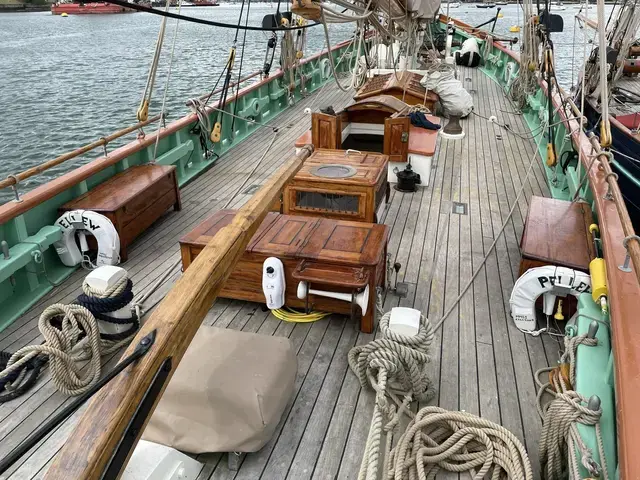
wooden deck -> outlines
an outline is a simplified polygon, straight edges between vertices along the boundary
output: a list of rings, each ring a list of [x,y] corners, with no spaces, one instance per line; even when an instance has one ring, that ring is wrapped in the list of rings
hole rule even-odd
[[[457,297],[480,264],[514,204],[535,150],[533,142],[505,131],[474,114],[462,122],[467,137],[458,141],[439,140],[430,185],[412,194],[393,192],[381,218],[392,229],[388,250],[402,265],[398,280],[409,283],[409,296],[401,300],[389,293],[384,297],[384,311],[398,305],[416,307],[436,322]],[[228,471],[225,454],[199,455],[206,464],[198,479],[356,479],[375,399],[371,391],[361,389],[355,376],[348,371],[347,353],[352,346],[370,341],[374,336],[359,333],[355,324],[337,315],[312,324],[282,323],[255,304],[219,299],[206,316],[205,324],[291,338],[299,356],[294,398],[271,441],[260,452],[248,455],[237,472]],[[549,195],[540,161],[536,160],[512,218],[474,283],[436,335],[431,373],[438,391],[435,402],[444,408],[470,411],[503,425],[523,440],[537,471],[537,447],[541,424],[535,409],[534,370],[557,360],[558,345],[553,339],[526,337],[515,328],[509,314],[508,300],[517,275],[520,255],[518,246],[530,195]],[[149,286],[179,258],[178,239],[213,212],[227,203],[270,143],[273,133],[265,128],[220,159],[212,169],[182,190],[183,211],[166,215],[132,245],[126,267],[133,279],[136,293]],[[46,419],[70,401],[56,390],[45,372],[34,389],[18,400],[0,405],[0,455],[6,454]],[[241,191],[261,183],[293,151],[293,141],[309,127],[309,117],[301,113],[305,107],[317,108],[332,104],[336,110],[348,103],[351,97],[329,84],[320,95],[311,96],[274,121],[284,127],[256,173]],[[13,351],[24,345],[40,341],[36,320],[44,307],[56,302],[71,302],[78,293],[85,272],[80,270],[0,335],[0,349]],[[467,89],[472,92],[478,113],[484,116],[494,115],[527,137],[527,129],[521,117],[515,114],[498,87],[478,70],[465,69],[461,77]],[[10,479],[40,478],[72,429],[79,411],[10,469]],[[167,282],[146,302],[153,305],[170,286]],[[451,202],[466,204],[466,215],[454,214]],[[230,205],[239,206],[250,196],[241,192]],[[106,358],[107,368],[114,365],[118,357]]]

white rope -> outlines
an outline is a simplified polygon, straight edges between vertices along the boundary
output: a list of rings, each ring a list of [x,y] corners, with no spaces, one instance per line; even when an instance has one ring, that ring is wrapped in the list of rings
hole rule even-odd
[[[380,320],[379,326],[382,337],[365,345],[356,346],[349,351],[348,360],[351,369],[357,376],[363,388],[371,386],[376,392],[376,401],[369,434],[358,479],[377,480],[381,451],[380,446],[382,431],[386,431],[387,441],[382,456],[386,467],[391,449],[391,441],[393,432],[398,423],[401,412],[406,410],[412,400],[427,402],[435,396],[435,390],[427,374],[427,365],[430,361],[429,348],[433,341],[434,331],[427,318],[421,316],[419,331],[415,336],[401,335],[389,329],[391,313],[387,312]]]
[[[382,462],[383,478],[398,480],[415,479],[424,480],[433,479],[440,469],[456,472],[471,471],[474,479],[482,479],[491,469],[496,480],[504,472],[511,479],[533,480],[531,466],[525,449],[516,437],[503,427],[465,412],[450,412],[438,407],[425,407],[417,413],[392,450],[393,436],[403,412],[410,417],[414,416],[408,407],[412,401],[429,402],[435,395],[435,390],[427,374],[427,366],[430,361],[429,349],[434,337],[434,330],[427,319],[422,315],[418,335],[411,337],[397,334],[389,329],[390,312],[380,319],[381,338],[362,346],[356,346],[349,352],[348,359],[351,370],[356,374],[363,388],[372,387],[376,392],[375,406],[358,480],[378,480],[378,470]],[[387,439],[382,446],[383,431]]]
[[[156,42],[153,60],[149,70],[147,81],[138,111],[138,120],[141,121],[140,114],[146,104],[148,109],[148,103],[150,103],[158,66],[166,29],[167,17],[163,17]],[[165,12],[169,11],[170,2],[166,2]]]
[[[452,472],[469,472],[474,480],[483,480],[492,469],[491,479],[505,478],[523,480],[534,480],[531,465],[525,449],[517,437],[507,429],[495,423],[467,412],[450,411],[434,406],[422,408],[415,416],[391,453],[391,469],[386,477],[395,480],[415,479],[424,480],[433,479],[441,469]]]
[[[39,355],[48,355],[52,378],[57,388],[66,395],[79,395],[86,392],[100,378],[101,368],[100,334],[97,322],[89,310],[79,305],[54,304],[46,308],[40,317],[38,325],[45,341],[42,345],[32,345],[23,347],[13,354],[4,371],[0,372],[0,378],[3,378]],[[82,332],[86,333],[89,352],[83,349],[78,349]],[[82,375],[82,367],[78,362],[89,358],[88,370]],[[60,330],[51,324],[52,319],[62,317]]]
[[[59,303],[47,307],[40,316],[38,326],[44,340],[43,344],[26,346],[18,350],[12,355],[5,368],[0,374],[0,380],[17,370],[21,370],[25,364],[41,355],[48,356],[52,379],[60,392],[70,396],[80,395],[88,391],[101,377],[101,356],[114,352],[129,342],[134,333],[124,339],[116,341],[101,339],[98,321],[88,309],[80,305],[74,304],[67,305]],[[85,280],[82,287],[85,295],[100,298],[106,298],[118,296],[126,289],[129,278],[125,276],[107,290],[100,290],[90,287]],[[10,390],[21,382],[22,375],[9,386]],[[83,366],[80,362],[89,360],[86,372],[82,373]]]

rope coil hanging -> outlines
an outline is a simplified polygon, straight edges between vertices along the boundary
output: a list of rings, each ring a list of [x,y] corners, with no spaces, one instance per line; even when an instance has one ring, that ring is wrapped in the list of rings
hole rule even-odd
[[[539,387],[537,409],[543,421],[543,425],[539,447],[541,464],[548,480],[558,480],[565,479],[576,480],[581,478],[578,465],[578,459],[590,475],[609,480],[600,425],[602,410],[598,399],[594,402],[575,391],[575,362],[578,345],[594,346],[598,344],[597,339],[584,334],[576,337],[564,337],[565,350],[560,360],[560,366],[539,369],[536,373],[536,381]],[[577,424],[594,426],[600,463],[596,462],[591,451],[584,443],[577,429]],[[552,395],[554,399],[543,406],[542,398],[545,393]],[[547,374],[549,381],[545,383],[539,380],[541,374]],[[576,455],[580,451],[580,460]]]

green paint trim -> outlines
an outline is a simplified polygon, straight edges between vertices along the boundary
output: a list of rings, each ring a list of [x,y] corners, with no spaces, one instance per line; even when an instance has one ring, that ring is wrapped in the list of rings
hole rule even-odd
[[[3,313],[0,325],[1,332],[53,288],[52,283],[59,283],[77,269],[63,266],[51,246],[54,240],[39,240],[58,217],[58,208],[64,204],[130,167],[152,161],[156,146],[153,144],[136,152],[124,159],[0,226],[0,240],[5,240],[10,244],[11,256],[9,260],[0,259],[0,309]],[[261,127],[251,120],[264,124],[270,122],[290,108],[288,97],[288,86],[282,78],[272,77],[270,81],[250,90],[237,99],[240,116],[251,113],[254,117],[250,119],[233,119],[229,114],[223,117],[223,137],[217,145],[208,144],[208,148],[216,154],[206,160],[198,134],[192,132],[196,122],[158,141],[156,161],[162,165],[176,165],[178,182],[181,188],[210,169],[227,151],[241,143]],[[313,59],[301,67],[306,76],[305,91],[301,91],[300,80],[296,81],[294,104],[320,88],[328,82],[334,81],[332,77],[323,77],[321,65],[330,53],[336,62],[346,49],[356,46],[347,44],[338,49]],[[33,254],[40,248],[28,242],[39,243],[43,252],[42,263],[33,262]],[[346,71],[349,67],[349,62],[342,62],[337,71]],[[226,112],[233,112],[235,106],[233,101],[226,105]],[[214,112],[209,116],[212,126],[218,113]],[[232,122],[235,129],[231,133]]]
[[[609,367],[612,357],[610,334],[608,325],[610,320],[602,315],[601,310],[596,306],[590,294],[583,294],[579,297],[578,308],[578,316],[576,321],[577,335],[587,334],[592,317],[601,321],[596,336],[599,345],[593,346],[579,345],[577,349],[576,372],[576,391],[588,399],[593,395],[597,395],[601,401],[602,414],[600,424],[609,478],[613,478],[617,469],[615,416],[615,401],[614,386],[610,383],[611,377]],[[578,424],[577,428],[585,444],[591,451],[595,460],[601,464],[596,440],[595,427]],[[588,473],[584,467],[580,466],[581,479],[589,477]]]

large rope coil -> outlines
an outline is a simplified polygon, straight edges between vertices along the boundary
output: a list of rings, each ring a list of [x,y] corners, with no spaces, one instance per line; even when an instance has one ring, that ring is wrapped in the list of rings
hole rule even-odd
[[[59,391],[70,396],[81,395],[90,389],[99,379],[102,373],[101,356],[115,351],[128,343],[139,327],[138,317],[134,314],[127,318],[115,318],[106,314],[122,309],[133,300],[132,281],[125,275],[110,288],[104,291],[92,288],[85,280],[83,284],[83,291],[74,304],[67,305],[58,303],[47,307],[40,316],[38,326],[44,340],[41,344],[25,346],[11,355],[4,352],[0,356],[0,404],[18,397],[34,385],[43,366],[49,364],[53,381]],[[125,331],[118,333],[101,333],[98,321],[121,325],[131,325]],[[88,361],[85,371],[83,362]]]
[[[473,472],[472,478],[479,480],[492,470],[491,479],[503,478],[503,473],[509,478],[527,480],[533,480],[532,468],[525,449],[517,437],[505,428],[492,422],[467,412],[450,411],[434,406],[422,408],[415,416],[391,453],[390,470],[386,478],[397,480],[412,479],[433,480],[441,469],[452,472]]]
[[[349,351],[348,360],[351,369],[357,376],[364,389],[370,386],[376,391],[376,401],[369,434],[365,448],[365,452],[358,479],[376,480],[378,476],[382,431],[386,431],[386,444],[382,453],[384,461],[384,472],[388,470],[387,462],[390,454],[393,435],[402,411],[406,411],[412,400],[427,402],[435,396],[435,389],[427,373],[427,366],[430,361],[429,348],[433,341],[434,331],[428,319],[422,315],[417,335],[411,337],[396,333],[389,328],[391,313],[387,312],[380,320],[379,326],[382,337],[362,346],[356,346]]]
[[[575,359],[578,345],[597,346],[597,339],[584,334],[576,337],[566,336],[564,340],[565,349],[558,366],[540,369],[536,373],[536,381],[539,387],[538,398],[538,412],[544,421],[539,446],[542,469],[547,480],[558,480],[565,479],[576,480],[581,478],[578,462],[593,476],[609,480],[600,425],[602,411],[598,401],[595,405],[582,395],[575,391]],[[584,443],[577,429],[577,424],[594,426],[600,463],[596,462],[591,451]],[[550,402],[543,404],[543,394],[549,394],[553,398]],[[548,377],[548,382],[542,382],[539,377],[545,373]],[[580,453],[580,459],[576,452]]]
[[[456,472],[471,471],[474,479],[481,479],[491,471],[491,478],[497,480],[504,473],[510,478],[533,480],[532,468],[525,449],[517,437],[501,426],[466,412],[451,412],[435,406],[425,407],[415,415],[410,409],[411,401],[428,402],[435,397],[435,389],[427,374],[430,347],[433,341],[435,332],[429,321],[421,315],[419,330],[416,336],[400,335],[389,328],[391,313],[386,313],[379,322],[381,337],[366,345],[353,347],[348,356],[349,365],[365,389],[370,386],[377,392],[370,429],[358,478],[360,480],[377,480],[381,478],[389,480],[432,480],[441,469]],[[392,449],[394,433],[403,413],[412,419],[407,429]],[[383,431],[386,435],[386,443],[382,446]],[[377,476],[381,464],[383,476]]]

